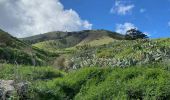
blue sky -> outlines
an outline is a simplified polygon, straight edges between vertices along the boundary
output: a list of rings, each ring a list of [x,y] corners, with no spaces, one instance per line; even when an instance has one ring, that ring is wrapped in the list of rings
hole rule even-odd
[[[87,20],[91,23],[93,24],[93,29],[105,29],[113,31],[116,31],[118,26],[121,27],[125,27],[122,29],[124,29],[130,25],[131,26],[136,27],[140,30],[149,34],[151,38],[166,37],[170,37],[170,25],[167,24],[170,22],[170,0],[121,0],[61,0],[60,2],[63,4],[65,9],[72,9],[76,11],[82,19],[86,19]],[[124,10],[120,10],[122,6],[124,8]],[[124,24],[126,23],[127,25]]]
[[[170,0],[0,0],[0,28],[8,32],[12,35],[18,37],[26,37],[53,31],[76,31],[94,29],[104,29],[118,32],[124,34],[127,30],[132,28],[136,28],[147,34],[152,38],[166,37],[170,37]]]

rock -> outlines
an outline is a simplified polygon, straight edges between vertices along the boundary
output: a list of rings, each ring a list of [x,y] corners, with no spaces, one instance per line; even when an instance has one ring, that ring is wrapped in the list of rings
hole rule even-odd
[[[16,95],[15,92],[17,92],[17,94],[21,100],[26,100],[27,99],[28,89],[28,83],[27,82],[23,82],[15,84],[14,80],[0,80],[0,100],[5,100],[10,98],[15,95]]]
[[[15,90],[14,85],[14,80],[0,80],[0,97],[2,100],[6,100],[4,99],[9,98],[14,95]]]
[[[24,100],[28,98],[27,96],[28,92],[28,89],[29,87],[27,82],[22,82],[17,84],[16,84],[15,88],[16,88],[18,94],[21,99]]]
[[[0,87],[0,100],[3,96],[4,89],[1,89]]]

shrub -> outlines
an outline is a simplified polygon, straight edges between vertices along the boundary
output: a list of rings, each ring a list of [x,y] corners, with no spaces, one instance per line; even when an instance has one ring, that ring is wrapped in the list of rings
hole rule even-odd
[[[127,31],[125,37],[125,39],[130,40],[143,39],[149,38],[148,37],[148,36],[140,31],[136,29],[131,29]]]
[[[62,99],[89,100],[94,100],[113,99],[120,99],[122,100],[127,99],[131,100],[142,99],[146,100],[150,99],[156,100],[154,99],[161,100],[166,100],[170,99],[170,75],[169,71],[162,69],[164,68],[158,67],[131,67],[123,69],[119,68],[113,68],[115,69],[107,68],[97,68],[91,67],[93,68],[88,68],[77,70],[79,71],[69,73],[69,74],[62,78],[42,84],[46,86],[44,86],[40,83],[35,90],[38,91],[37,94],[41,99],[41,94],[48,97],[48,99],[50,99],[54,100],[59,98]],[[41,87],[48,87],[42,89]]]

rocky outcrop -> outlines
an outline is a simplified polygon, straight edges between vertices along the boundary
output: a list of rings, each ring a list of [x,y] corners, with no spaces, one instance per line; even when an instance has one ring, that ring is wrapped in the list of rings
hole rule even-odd
[[[13,80],[0,80],[0,100],[4,100],[12,98],[17,95],[21,100],[25,100],[27,97],[28,87],[28,83],[26,82],[15,83],[15,81]]]
[[[9,98],[14,95],[15,90],[14,85],[14,81],[12,80],[0,80],[0,98],[3,100],[7,100],[5,99]]]

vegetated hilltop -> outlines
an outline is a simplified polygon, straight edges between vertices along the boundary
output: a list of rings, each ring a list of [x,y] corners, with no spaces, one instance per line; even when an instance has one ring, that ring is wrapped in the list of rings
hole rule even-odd
[[[30,45],[12,36],[6,32],[2,30],[0,30],[0,62],[3,63],[22,64],[37,65],[41,65],[46,64],[46,63],[48,60],[47,56],[48,58],[50,54],[51,53],[45,52],[35,47],[33,47]]]
[[[27,42],[31,43],[35,46],[42,49],[54,50],[59,49],[63,49],[81,45],[87,44],[98,45],[107,44],[111,42],[115,39],[122,39],[125,37],[122,35],[114,32],[103,30],[84,30],[86,31],[72,32],[51,32],[34,36],[21,39]]]

